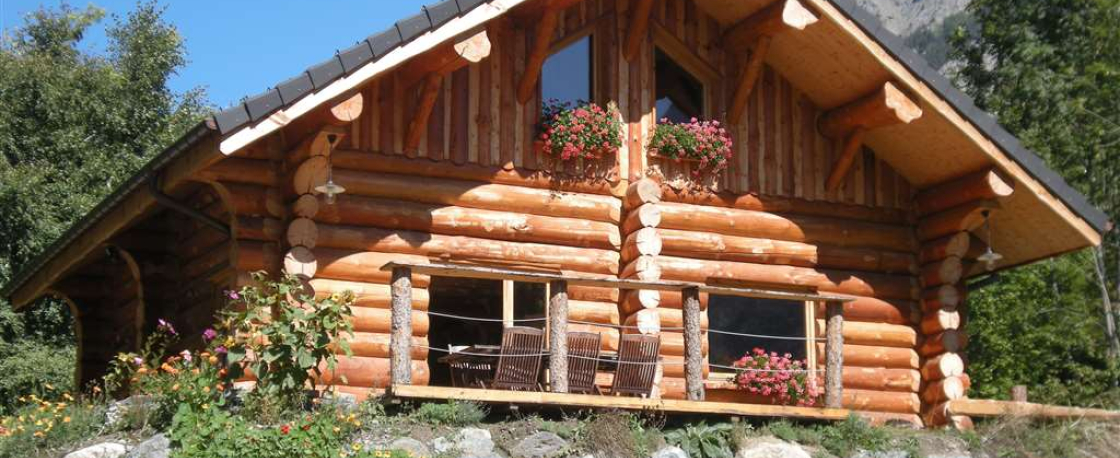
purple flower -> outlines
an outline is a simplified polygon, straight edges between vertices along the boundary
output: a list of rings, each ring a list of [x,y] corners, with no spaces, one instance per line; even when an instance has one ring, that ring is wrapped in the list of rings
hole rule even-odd
[[[173,335],[177,335],[177,333],[173,326],[168,322],[163,319],[159,319],[157,328],[167,332]]]
[[[143,365],[144,361],[143,358],[139,357],[135,357],[133,360],[133,362],[136,366],[140,366]]]
[[[209,341],[213,340],[217,336],[216,332],[212,329],[211,328],[207,328],[202,334],[203,339],[208,342]]]
[[[240,299],[240,298],[239,294],[235,291],[230,290],[229,292],[228,290],[228,297],[232,300],[236,300]]]
[[[183,350],[180,354],[184,361],[189,362],[193,361],[192,360],[192,355],[189,350]]]
[[[226,354],[227,350],[225,346],[219,346],[214,349],[215,353],[220,354]]]

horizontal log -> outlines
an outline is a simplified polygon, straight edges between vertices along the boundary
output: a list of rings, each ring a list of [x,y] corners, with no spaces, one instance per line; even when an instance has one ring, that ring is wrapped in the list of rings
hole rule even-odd
[[[459,235],[522,242],[531,242],[618,250],[621,245],[621,236],[617,225],[604,222],[570,218],[551,217],[499,211],[436,205],[348,195],[339,196],[335,204],[321,209],[315,220],[322,223],[355,225],[408,230],[448,235]]]
[[[886,82],[871,93],[861,98],[825,112],[818,119],[818,130],[828,138],[841,138],[857,128],[869,129],[898,124],[905,124],[922,117],[922,110],[919,105],[908,97],[891,82]]]
[[[917,393],[909,392],[894,392],[852,389],[844,389],[842,396],[842,406],[848,409],[866,411],[872,411],[919,414],[921,406],[921,401]]]
[[[318,246],[329,248],[411,254],[432,257],[449,256],[451,260],[468,260],[482,262],[489,260],[537,265],[555,266],[560,269],[587,273],[612,274],[617,272],[620,256],[617,252],[599,249],[517,242],[462,236],[445,235],[403,230],[392,230],[364,227],[320,224],[318,231]]]
[[[641,256],[655,256],[661,254],[662,250],[662,240],[657,229],[651,227],[647,227],[632,233],[625,237],[621,252],[621,257],[624,262],[636,259]]]
[[[574,300],[568,300],[568,320],[573,321],[601,324],[616,325],[620,324],[620,318],[618,309],[616,304],[604,302],[597,302]]]
[[[950,402],[946,402],[930,407],[923,418],[927,427],[940,427],[947,426],[959,430],[971,430],[974,426],[970,417],[950,412],[949,407]],[[974,400],[957,400],[956,402],[971,402]]]
[[[317,276],[321,278],[379,284],[386,284],[390,282],[391,273],[382,271],[381,267],[390,262],[414,262],[421,263],[429,261],[427,257],[396,253],[360,252],[322,248],[315,248],[314,253],[318,263],[318,269]],[[412,274],[412,283],[413,287],[427,288],[430,283],[430,277],[426,275]]]
[[[964,373],[964,363],[961,357],[956,353],[944,353],[928,359],[921,368],[922,379],[926,381],[931,381],[945,378],[958,376]]]
[[[259,185],[269,187],[275,186],[279,183],[276,166],[274,162],[266,160],[232,157],[225,157],[202,171],[198,172],[198,177],[207,180]]]
[[[726,235],[716,233],[657,228],[663,254],[684,257],[766,264],[776,264],[806,267],[824,267],[890,273],[917,273],[917,266],[913,254],[872,249],[837,247],[805,243]]]
[[[264,216],[282,218],[286,216],[287,210],[284,205],[283,198],[278,189],[249,184],[231,183],[223,183],[227,189],[230,200],[230,204],[236,213],[243,216]]]
[[[659,322],[663,331],[683,332],[683,311],[679,309],[658,308],[644,309],[636,313],[628,315],[624,321],[624,326],[637,326],[640,318],[643,314],[656,314],[659,318]],[[706,311],[701,311],[700,317],[701,321],[701,330],[707,330],[709,325],[708,315]],[[632,332],[632,330],[624,330],[624,333],[628,332]]]
[[[1027,402],[969,399],[961,399],[948,402],[946,411],[956,415],[965,415],[989,417],[1010,416],[1022,416],[1046,418],[1085,419],[1115,421],[1120,420],[1120,412],[1113,410],[1073,407],[1033,403]]]
[[[351,337],[346,339],[351,350],[353,356],[367,357],[390,358],[390,335],[379,333],[355,332]],[[413,360],[427,360],[429,351],[427,348],[429,344],[428,337],[414,336],[411,340],[411,355]],[[339,346],[332,346],[338,354],[343,354]]]
[[[926,289],[922,291],[922,308],[924,313],[932,313],[940,310],[955,311],[960,304],[964,301],[966,294],[964,288],[958,285],[942,285],[936,288]]]
[[[922,266],[920,276],[923,286],[927,288],[947,284],[955,284],[962,278],[963,268],[961,258],[954,256],[950,256],[938,261],[936,261]]]
[[[334,180],[347,189],[347,193],[358,195],[441,205],[494,210],[547,216],[573,218],[614,223],[620,223],[622,205],[618,198],[591,194],[561,193],[548,190],[502,184],[481,183],[462,180],[436,179],[425,179],[422,186],[417,186],[417,179],[411,176],[336,169],[333,176]]]
[[[663,377],[668,378],[684,378],[684,356],[673,356],[662,353],[660,360],[662,368]],[[702,364],[702,373],[705,378],[710,374],[710,368],[706,361]]]
[[[661,220],[661,210],[659,204],[648,203],[630,210],[622,224],[622,233],[629,234],[637,231],[643,228],[648,228],[659,227]]]
[[[734,279],[752,282],[817,287],[822,291],[886,299],[910,300],[916,298],[918,293],[915,279],[911,277],[863,272],[805,268],[801,267],[688,259],[670,256],[657,256],[656,263],[660,266],[661,278],[668,280],[700,282],[706,282],[710,279]]]
[[[638,207],[644,204],[651,203],[655,204],[661,201],[662,195],[662,190],[660,184],[649,178],[643,178],[633,182],[627,187],[624,199],[624,205],[626,209],[630,209]]]
[[[916,414],[909,414],[886,412],[858,411],[854,411],[853,414],[867,422],[872,426],[882,426],[901,425],[905,427],[916,428],[924,428],[924,423],[921,417]]]
[[[842,333],[844,340],[844,344],[912,348],[917,344],[918,338],[917,332],[911,326],[892,324],[859,322],[845,320]],[[817,338],[824,339],[826,326],[824,319],[818,319],[815,326]]]
[[[357,307],[391,308],[391,287],[387,284],[381,284],[314,278],[309,282],[316,297],[321,299],[336,293],[342,293],[348,291],[352,292],[355,298],[353,304]],[[427,289],[413,287],[411,293],[413,310],[419,310],[424,311],[428,310],[430,297]]]
[[[845,322],[887,323],[887,324],[906,325],[918,324],[921,319],[921,312],[915,303],[908,301],[886,301],[878,299],[865,297],[858,297],[853,301],[843,303],[843,314]],[[816,306],[818,316],[825,316],[825,306],[822,302]]]
[[[779,0],[756,12],[734,25],[723,35],[722,44],[728,49],[736,52],[745,50],[760,37],[765,37],[773,36],[786,31],[802,30],[806,27],[818,21],[818,17],[798,0]]]
[[[354,331],[357,332],[378,333],[387,334],[391,332],[391,310],[371,307],[352,307]],[[413,311],[412,316],[412,336],[419,337],[427,336],[429,328],[429,318],[426,312],[422,311]]]
[[[622,332],[627,333],[650,335],[655,335],[660,333],[662,328],[660,320],[661,315],[657,309],[643,309],[625,317]]]
[[[425,158],[408,158],[404,156],[346,150],[337,150],[332,155],[332,164],[339,169],[357,170],[369,172],[391,173],[414,177],[442,178],[464,180],[482,183],[496,183],[559,191],[604,195],[621,195],[626,191],[622,189],[616,191],[614,183],[582,177],[577,180],[567,177],[542,171],[533,171],[522,169],[507,169],[495,166],[483,166],[475,164],[457,164],[447,161],[432,161]]]
[[[280,219],[265,217],[238,216],[236,222],[236,238],[261,241],[278,242],[284,235],[285,229],[283,224]]]
[[[649,308],[664,307],[681,309],[680,293],[676,293],[664,291],[642,290],[630,290],[622,292],[622,299],[619,307],[622,312],[627,314],[634,313],[642,309]],[[670,307],[661,300],[668,295],[676,295],[676,303],[675,307]],[[702,298],[701,305],[702,309],[706,309],[707,303],[707,294],[702,292]]]
[[[960,399],[964,397],[965,393],[965,387],[961,377],[949,377],[939,380],[930,382],[921,392],[921,396],[923,401],[928,404],[934,404],[950,400]]]
[[[684,333],[677,331],[664,331],[659,334],[660,342],[660,354],[681,357],[685,356],[684,343]],[[701,353],[704,357],[709,354],[709,340],[705,333],[701,340]]]
[[[573,323],[568,323],[568,332],[588,332],[599,333],[602,338],[601,350],[608,351],[617,351],[619,347],[620,330],[607,327]]]
[[[663,201],[703,206],[732,208],[784,215],[795,215],[812,216],[898,225],[909,225],[911,221],[908,210],[883,208],[822,201],[812,201],[779,196],[765,196],[754,194],[737,194],[729,192],[717,193],[705,190],[688,189],[678,191],[663,183]]]
[[[985,170],[957,178],[922,190],[915,197],[914,201],[918,214],[923,216],[942,211],[976,200],[1001,199],[1010,196],[1014,190],[1014,183],[1000,176],[995,170]]]
[[[568,297],[572,300],[579,300],[618,303],[621,292],[616,288],[610,288],[589,286],[573,285],[568,285]]]
[[[921,332],[926,335],[932,335],[947,330],[956,329],[960,329],[961,319],[960,314],[955,311],[938,310],[938,311],[926,314],[920,325]]]
[[[920,373],[913,369],[897,369],[857,367],[845,365],[842,371],[843,388],[879,391],[896,391],[913,393],[919,390],[921,382]]]
[[[219,264],[225,263],[229,264],[233,255],[233,243],[225,242],[205,250],[185,262],[181,269],[182,275],[189,278],[194,278],[207,272]]]
[[[899,252],[913,252],[917,246],[910,227],[855,221],[842,221],[832,218],[813,216],[788,216],[751,210],[663,202],[657,205],[661,211],[660,228],[690,231],[705,231],[739,236],[847,247],[874,248]]]
[[[348,357],[339,355],[335,371],[327,370],[324,364],[320,369],[324,374],[316,381],[321,384],[342,384],[353,387],[387,388],[390,383],[390,360],[386,358],[360,357],[356,356]],[[425,385],[429,383],[430,372],[426,361],[412,360],[411,365],[411,383],[418,385]],[[345,384],[341,378],[346,377]]]
[[[641,256],[627,264],[619,275],[620,278],[627,279],[635,279],[645,281],[653,281],[661,279],[662,274],[661,269],[660,257],[656,256]]]
[[[871,346],[845,344],[843,350],[843,360],[845,366],[876,367],[906,369],[918,369],[920,360],[918,353],[910,348]],[[817,354],[825,355],[824,343],[817,343]]]
[[[938,239],[927,242],[921,244],[920,260],[923,264],[941,260],[952,256],[963,258],[969,250],[970,244],[970,234],[966,232],[957,232]]]
[[[918,353],[925,357],[929,358],[944,353],[958,353],[962,351],[967,344],[967,334],[954,329],[950,329],[927,337],[918,348]]]
[[[989,200],[971,202],[940,212],[928,215],[919,220],[917,227],[917,235],[919,240],[924,242],[933,240],[960,232],[966,232],[976,230],[984,224],[984,213],[999,207],[997,202]]]
[[[405,87],[409,86],[419,80],[431,75],[443,76],[472,63],[477,63],[490,55],[492,37],[488,36],[487,31],[483,30],[454,41],[442,44],[411,60],[398,71]]]

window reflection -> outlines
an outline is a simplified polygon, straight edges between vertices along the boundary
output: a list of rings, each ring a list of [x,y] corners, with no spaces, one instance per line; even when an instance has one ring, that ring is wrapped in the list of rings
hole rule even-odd
[[[656,108],[659,119],[667,119],[672,122],[681,123],[688,122],[693,118],[702,118],[704,111],[703,84],[696,78],[658,48],[655,53],[655,90]]]
[[[547,101],[553,99],[564,102],[575,104],[581,101],[592,101],[592,36],[586,36],[560,50],[549,57],[543,65],[541,77],[542,100]]]

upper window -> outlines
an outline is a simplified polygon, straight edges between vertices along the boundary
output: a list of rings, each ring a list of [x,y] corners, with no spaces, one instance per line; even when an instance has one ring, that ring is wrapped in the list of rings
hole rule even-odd
[[[660,119],[667,119],[673,122],[688,122],[693,118],[702,118],[704,114],[704,86],[698,79],[673,60],[659,48],[655,50],[655,86],[656,110]]]
[[[541,77],[541,91],[543,101],[555,100],[574,104],[592,101],[592,37],[588,35],[581,38],[554,53],[544,62]]]
[[[772,336],[798,338],[794,340],[788,339],[777,339],[709,332],[709,361],[713,364],[728,366],[755,348],[762,348],[768,352],[789,353],[795,359],[808,359],[810,349],[806,341],[799,338],[806,337],[807,320],[811,319],[811,307],[804,302],[731,296],[710,295],[708,313],[710,323],[718,323],[718,330],[741,334],[750,334],[756,336]],[[713,368],[713,371],[729,371],[721,368]]]

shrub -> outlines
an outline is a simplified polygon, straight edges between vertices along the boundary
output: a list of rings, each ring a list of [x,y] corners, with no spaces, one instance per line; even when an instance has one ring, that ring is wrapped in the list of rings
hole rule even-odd
[[[59,347],[34,341],[17,341],[10,343],[0,343],[0,379],[0,414],[10,413],[21,406],[16,400],[22,395],[35,394],[41,397],[49,397],[51,391],[70,391],[74,389],[73,384],[76,351],[74,346],[70,345]]]
[[[583,426],[582,441],[579,447],[597,456],[605,456],[619,458],[637,458],[649,456],[663,442],[659,426],[651,424],[649,419],[630,413],[616,413],[597,414],[590,417]]]
[[[488,411],[485,406],[477,403],[452,400],[446,403],[424,403],[412,413],[412,418],[418,421],[438,425],[465,426],[479,423],[487,417]]]
[[[821,440],[820,445],[835,455],[843,457],[850,456],[859,450],[876,451],[884,451],[892,446],[891,436],[885,428],[875,428],[854,415],[850,415],[845,421],[829,424],[818,428]]]
[[[275,425],[256,426],[246,418],[232,414],[213,405],[194,407],[183,403],[174,416],[170,436],[176,447],[173,454],[177,458],[200,458],[249,456],[263,458],[282,458],[297,457],[320,458],[359,457],[378,456],[362,451],[360,444],[350,443],[348,438],[362,424],[355,414],[345,414],[335,409],[321,409]]]
[[[687,453],[689,457],[704,458],[731,458],[734,454],[731,448],[731,433],[734,427],[728,423],[709,425],[702,422],[697,424],[690,424],[682,428],[671,431],[665,435],[666,441],[679,447]]]
[[[699,167],[692,172],[698,176],[704,169],[711,173],[717,173],[727,167],[732,155],[732,141],[726,129],[720,126],[719,121],[700,121],[693,117],[689,123],[674,123],[665,118],[656,126],[647,146],[649,154],[679,161],[684,160],[699,161]]]
[[[754,348],[753,351],[731,364],[738,369],[735,378],[738,387],[751,393],[774,398],[780,403],[789,405],[812,406],[817,403],[821,394],[816,379],[807,372],[807,364],[802,360],[794,360],[790,354],[779,355],[775,352],[768,353],[760,348]]]
[[[605,154],[618,149],[622,144],[620,115],[612,102],[605,109],[594,103],[582,102],[574,106],[566,102],[562,103],[556,100],[549,100],[544,104],[541,127],[540,140],[543,144],[544,152],[561,161],[580,159],[599,159]]]
[[[77,402],[67,393],[60,394],[54,393],[58,397],[59,401],[50,401],[33,394],[17,398],[22,404],[11,416],[0,418],[0,457],[12,457],[55,456],[54,451],[71,446],[99,433],[104,428],[105,408],[95,403]]]

